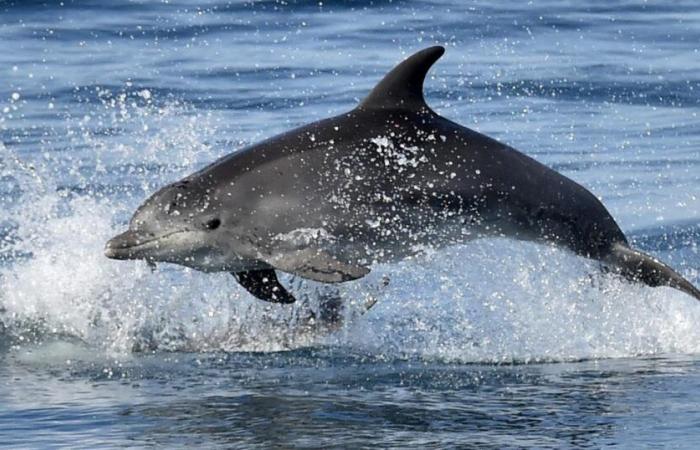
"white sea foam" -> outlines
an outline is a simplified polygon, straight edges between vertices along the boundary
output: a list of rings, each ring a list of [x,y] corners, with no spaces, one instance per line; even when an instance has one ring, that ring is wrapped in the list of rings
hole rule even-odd
[[[386,268],[392,281],[365,320],[355,322],[340,339],[342,343],[389,354],[465,362],[486,361],[498,362],[619,357],[672,352],[695,353],[700,352],[699,309],[696,301],[684,294],[669,288],[649,288],[599,273],[596,264],[551,247],[499,239],[475,242]]]

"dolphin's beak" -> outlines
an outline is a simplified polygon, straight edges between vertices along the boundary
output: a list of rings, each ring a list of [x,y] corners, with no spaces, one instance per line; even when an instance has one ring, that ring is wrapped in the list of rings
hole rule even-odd
[[[189,232],[189,230],[185,229],[173,231],[159,235],[149,232],[132,230],[130,229],[112,238],[106,243],[104,253],[108,258],[121,260],[136,259],[143,259],[150,260],[157,259],[155,256],[161,252],[163,241],[177,234]]]
[[[137,257],[134,251],[137,247],[149,242],[150,239],[142,234],[132,230],[127,230],[127,231],[116,236],[111,239],[106,243],[104,252],[106,257],[113,259],[117,259],[121,260],[128,259],[134,259]]]

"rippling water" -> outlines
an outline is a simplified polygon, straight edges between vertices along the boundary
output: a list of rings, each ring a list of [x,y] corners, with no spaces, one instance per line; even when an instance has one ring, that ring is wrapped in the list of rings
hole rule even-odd
[[[440,114],[505,141],[585,185],[601,198],[635,245],[664,259],[697,284],[700,280],[700,125],[700,7],[694,2],[645,3],[398,1],[127,2],[95,1],[0,2],[0,399],[0,444],[18,447],[177,446],[380,447],[555,447],[620,445],[631,449],[650,444],[692,448],[700,437],[700,358],[700,306],[679,291],[632,285],[598,274],[597,265],[553,248],[495,239],[426,254],[417,260],[374,268],[370,277],[342,286],[341,295],[349,302],[347,324],[330,335],[306,325],[321,285],[285,278],[304,301],[292,308],[253,301],[227,274],[210,275],[162,265],[153,274],[144,263],[109,261],[101,254],[105,240],[123,227],[134,208],[154,189],[240,147],[304,123],[350,109],[397,62],[415,50],[438,43],[448,47],[425,84],[428,101]],[[379,301],[369,314],[358,318],[351,313],[370,296]]]

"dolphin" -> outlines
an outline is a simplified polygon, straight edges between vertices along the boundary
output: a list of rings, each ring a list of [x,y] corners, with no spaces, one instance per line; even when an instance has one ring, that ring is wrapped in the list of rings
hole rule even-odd
[[[688,281],[654,257],[633,248],[602,202],[584,187],[509,146],[438,115],[424,102],[423,83],[429,68],[444,54],[444,47],[434,46],[417,52],[390,71],[357,107],[345,113],[297,128],[235,152],[190,175],[157,191],[136,210],[126,231],[107,241],[105,252],[108,258],[176,263],[206,272],[229,271],[250,294],[268,302],[293,303],[296,298],[278,281],[276,270],[325,283],[339,283],[367,276],[373,264],[399,260],[416,254],[426,247],[439,248],[483,237],[495,236],[553,244],[589,258],[635,282],[676,288],[700,300],[700,291]]]

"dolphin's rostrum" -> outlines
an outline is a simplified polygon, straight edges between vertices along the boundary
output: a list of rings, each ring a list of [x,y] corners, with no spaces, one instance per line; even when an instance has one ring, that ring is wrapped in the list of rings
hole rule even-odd
[[[105,252],[108,258],[171,262],[206,271],[229,271],[254,296],[270,302],[291,303],[295,298],[278,283],[275,269],[322,282],[335,283],[364,277],[374,263],[396,260],[415,254],[421,246],[441,247],[485,236],[499,236],[557,244],[585,257],[599,260],[625,277],[652,286],[672,286],[700,300],[700,291],[663,263],[629,246],[626,237],[601,202],[582,186],[508,146],[437,115],[425,102],[422,91],[425,74],[445,50],[437,45],[418,52],[395,67],[353,111],[298,128],[236,152],[153,194],[135,213],[126,232],[108,241]]]

